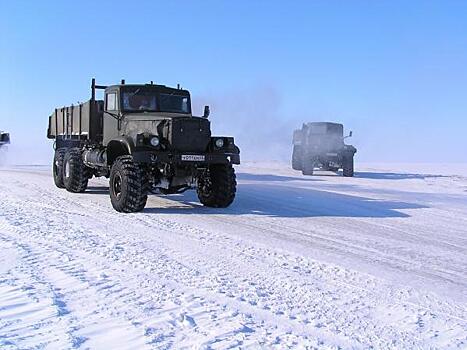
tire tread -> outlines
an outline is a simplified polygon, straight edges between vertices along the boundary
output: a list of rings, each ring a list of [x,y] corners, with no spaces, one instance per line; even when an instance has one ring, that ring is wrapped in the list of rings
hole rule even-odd
[[[209,167],[209,175],[212,187],[209,193],[205,193],[202,188],[202,186],[198,186],[197,192],[200,202],[204,205],[208,207],[221,208],[225,208],[232,204],[235,198],[237,185],[235,171],[231,164],[226,165],[222,164],[216,164]],[[203,181],[202,177],[199,181]]]
[[[343,176],[346,177],[353,177],[354,175],[354,160],[353,155],[351,156],[345,156],[343,160]]]
[[[63,180],[63,170],[64,158],[67,151],[67,149],[65,148],[60,148],[55,150],[54,158],[53,163],[53,172],[54,182],[57,188],[65,188],[65,186]]]
[[[112,205],[116,211],[129,213],[142,211],[146,205],[149,188],[149,182],[143,167],[133,161],[133,157],[129,155],[125,156],[121,156],[116,159],[112,167],[112,171],[120,170],[122,178],[126,176],[128,185],[126,188],[128,192],[124,194],[126,198],[120,203],[111,198]]]
[[[87,166],[83,163],[81,151],[79,148],[72,148],[67,151],[64,157],[64,165],[62,171],[64,181],[64,185],[67,191],[74,193],[81,193],[85,191],[88,185],[89,173]],[[65,176],[65,165],[68,159],[70,163],[70,177],[68,181]]]

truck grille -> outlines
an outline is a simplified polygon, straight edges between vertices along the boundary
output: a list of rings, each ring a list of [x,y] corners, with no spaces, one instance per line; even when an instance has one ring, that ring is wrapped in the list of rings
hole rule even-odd
[[[166,138],[168,139],[172,149],[176,151],[185,152],[205,152],[209,144],[211,136],[210,123],[207,119],[194,117],[190,117],[186,118],[182,117],[174,117],[171,121]]]

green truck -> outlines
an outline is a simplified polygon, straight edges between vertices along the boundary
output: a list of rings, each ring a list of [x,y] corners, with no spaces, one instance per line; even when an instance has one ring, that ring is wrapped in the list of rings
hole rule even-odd
[[[236,190],[236,178],[233,165],[240,164],[240,150],[235,144],[233,137],[211,135],[209,116],[209,107],[205,105],[203,117],[192,116],[190,92],[184,89],[153,84],[126,84],[123,79],[120,84],[107,86],[97,85],[92,78],[90,100],[79,104],[55,109],[49,117],[47,137],[55,140],[54,145],[53,175],[56,186],[77,193],[86,191],[89,178],[103,176],[109,178],[110,197],[113,208],[120,212],[137,212],[144,209],[149,192],[156,192],[165,194],[180,193],[190,189],[196,189],[200,201],[204,206],[220,208],[228,207],[234,201]],[[104,100],[96,100],[97,89],[103,90]]]

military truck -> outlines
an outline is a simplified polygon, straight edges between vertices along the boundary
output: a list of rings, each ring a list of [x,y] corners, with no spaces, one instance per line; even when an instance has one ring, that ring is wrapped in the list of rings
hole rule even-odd
[[[10,137],[9,133],[1,131],[0,132],[0,148],[5,145],[9,144],[10,142]]]
[[[144,209],[149,192],[166,194],[181,193],[190,189],[196,189],[200,202],[207,207],[226,208],[233,202],[236,192],[236,178],[233,164],[240,164],[240,149],[235,145],[233,137],[212,136],[209,118],[210,108],[205,105],[203,117],[192,116],[190,92],[179,87],[175,88],[153,84],[126,84],[123,79],[120,84],[108,86],[99,85],[92,79],[90,100],[79,104],[55,109],[49,117],[47,137],[55,140],[54,145],[53,175],[56,186],[75,193],[85,192],[89,178],[103,176],[109,178],[110,198],[113,208],[121,213],[137,212]],[[102,100],[96,100],[96,89],[104,90]]]
[[[333,171],[337,172],[341,167],[343,170],[343,176],[351,178],[354,174],[354,155],[357,151],[355,147],[344,143],[345,139],[352,136],[351,130],[349,135],[344,137],[343,131],[344,129],[342,124],[330,122],[311,122],[302,124],[302,128],[294,131],[293,138],[292,168],[295,170],[301,170],[304,175],[313,175],[314,169]]]

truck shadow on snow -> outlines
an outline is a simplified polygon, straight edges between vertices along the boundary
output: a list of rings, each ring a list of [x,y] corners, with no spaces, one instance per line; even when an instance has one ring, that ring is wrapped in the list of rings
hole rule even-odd
[[[279,181],[283,182],[290,181],[304,181],[308,182],[313,181],[325,181],[319,178],[322,177],[342,177],[342,171],[335,173],[327,171],[316,171],[313,176],[303,176],[297,172],[297,176],[269,175],[271,174],[259,174],[241,173],[237,174],[237,179],[248,181]],[[355,172],[355,178],[386,180],[397,180],[418,179],[422,180],[436,178],[441,178],[450,177],[443,175],[425,174],[403,173],[379,172],[371,172],[361,171],[359,172]]]
[[[445,175],[423,174],[401,173],[379,172],[356,172],[355,175],[356,178],[372,179],[391,180],[421,179],[419,180],[423,180],[433,178],[441,178],[450,177]]]
[[[240,183],[237,190],[237,195],[233,204],[227,208],[207,208],[200,204],[194,191],[187,192],[183,194],[163,196],[163,198],[173,201],[173,206],[164,203],[164,207],[157,207],[157,203],[150,197],[144,213],[185,215],[195,214],[250,215],[287,218],[308,217],[338,217],[371,218],[406,218],[411,216],[402,210],[428,208],[423,205],[401,201],[381,200],[372,198],[332,192],[330,191],[270,184],[248,184]]]

